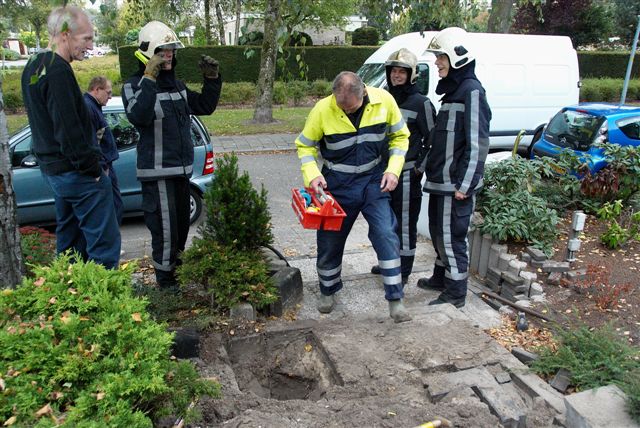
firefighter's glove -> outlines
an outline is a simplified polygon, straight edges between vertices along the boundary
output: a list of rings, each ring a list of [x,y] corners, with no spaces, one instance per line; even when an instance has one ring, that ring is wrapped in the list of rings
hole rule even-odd
[[[201,59],[198,64],[201,70],[204,77],[210,79],[217,79],[219,74],[219,65],[218,61],[214,59],[207,55],[201,55]]]
[[[156,54],[151,57],[146,65],[145,72],[144,70],[144,75],[154,80],[156,79],[159,73],[162,66],[165,62],[164,58],[157,54]]]

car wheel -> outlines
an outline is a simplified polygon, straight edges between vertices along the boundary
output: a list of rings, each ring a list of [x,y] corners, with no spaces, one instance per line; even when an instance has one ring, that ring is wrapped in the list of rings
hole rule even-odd
[[[542,132],[542,129],[539,129],[534,135],[533,139],[531,141],[530,145],[528,146],[526,154],[527,154],[527,159],[531,159],[533,156],[533,147],[536,142],[540,140]]]
[[[199,218],[202,212],[202,199],[199,193],[194,189],[190,187],[190,224],[194,224]]]

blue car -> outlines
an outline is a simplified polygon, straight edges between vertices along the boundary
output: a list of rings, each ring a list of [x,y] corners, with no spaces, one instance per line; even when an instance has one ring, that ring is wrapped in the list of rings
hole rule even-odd
[[[31,152],[31,131],[29,125],[12,136],[9,141],[10,151],[9,151],[13,175],[13,188],[16,196],[17,210],[17,219],[19,224],[38,224],[43,225],[56,223],[53,193],[42,177],[36,158]],[[106,119],[115,137],[120,156],[114,165],[118,178],[122,196],[125,216],[142,215],[141,205],[142,201],[140,182],[136,179],[136,148],[139,138],[138,132],[128,120],[120,97],[113,97],[103,109]],[[208,132],[203,123],[196,116],[191,116],[191,136],[194,147],[194,157],[193,174],[190,180],[190,222],[195,222],[202,213],[202,198],[206,187],[212,180],[214,169],[214,158],[211,140]]]
[[[596,173],[606,165],[603,149],[594,147],[594,143],[610,143],[625,146],[638,146],[640,142],[640,107],[602,103],[583,103],[575,106],[565,107],[553,117],[543,131],[539,140],[532,145],[531,157],[556,156],[563,150],[572,149],[582,160],[586,161],[592,174]]]

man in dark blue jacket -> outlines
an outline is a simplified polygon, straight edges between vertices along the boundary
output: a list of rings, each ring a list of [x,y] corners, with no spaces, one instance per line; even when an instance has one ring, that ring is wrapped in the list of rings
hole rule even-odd
[[[102,109],[112,97],[112,83],[105,76],[98,76],[91,79],[88,87],[88,91],[84,95],[84,99],[89,111],[91,121],[102,156],[100,163],[103,170],[109,177],[112,184],[114,207],[118,224],[122,224],[123,210],[123,205],[117,177],[112,163],[119,158],[119,154],[116,142],[109,126],[105,119]]]
[[[432,40],[427,49],[435,54],[440,79],[435,92],[443,96],[432,134],[431,148],[422,167],[426,175],[424,190],[430,193],[429,210],[429,230],[437,257],[432,278],[418,280],[418,287],[442,291],[440,296],[428,304],[432,305],[450,303],[458,307],[464,306],[467,291],[468,265],[468,248],[467,235],[471,216],[474,210],[475,194],[481,189],[485,162],[489,147],[489,125],[491,114],[484,89],[475,74],[475,59],[469,49],[466,30],[454,27],[441,30]]]
[[[140,140],[137,146],[137,176],[142,186],[142,207],[146,224],[152,235],[152,257],[158,285],[162,288],[176,290],[175,270],[180,253],[184,250],[189,229],[190,208],[189,181],[193,168],[194,150],[191,138],[191,115],[210,115],[215,109],[219,99],[222,83],[218,70],[218,62],[207,56],[203,56],[199,64],[203,74],[202,94],[189,90],[184,83],[175,77],[176,58],[175,51],[184,47],[173,31],[162,22],[152,21],[141,28],[136,56],[139,60],[139,71],[125,82],[123,89],[123,100],[127,117],[140,133]]]
[[[23,71],[21,83],[24,100],[32,132],[32,149],[38,161],[41,172],[53,190],[57,225],[56,229],[57,251],[62,252],[71,249],[77,251],[83,259],[92,260],[109,268],[117,268],[120,254],[120,232],[113,207],[112,186],[109,178],[103,171],[100,164],[101,156],[91,124],[89,113],[70,64],[73,60],[82,61],[87,50],[93,48],[93,28],[87,14],[80,8],[73,6],[53,9],[48,18],[47,27],[50,37],[49,49],[32,56]]]

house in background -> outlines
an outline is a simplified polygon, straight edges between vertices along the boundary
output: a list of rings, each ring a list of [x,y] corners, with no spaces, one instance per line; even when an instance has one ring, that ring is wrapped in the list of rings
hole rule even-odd
[[[19,53],[21,55],[27,55],[28,53],[26,45],[22,42],[16,38],[10,38],[12,37],[5,39],[2,43],[3,47],[14,51]]]
[[[347,18],[347,24],[342,27],[334,26],[323,28],[318,30],[310,26],[300,26],[297,30],[308,34],[311,38],[314,45],[344,45],[347,33],[352,33],[355,29],[367,26],[367,18],[353,15]],[[260,15],[256,14],[242,13],[240,19],[240,37],[243,35],[242,30],[246,25],[248,31],[263,31],[264,26]],[[234,45],[238,43],[234,38],[236,21],[235,17],[225,21],[225,41],[227,45]],[[253,23],[247,26],[249,19],[254,19]]]

